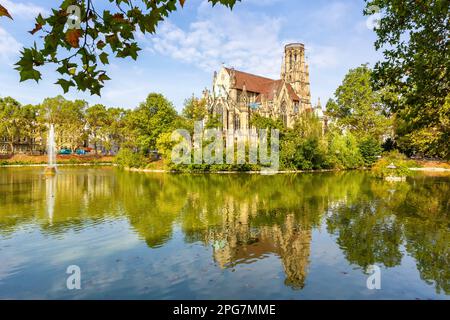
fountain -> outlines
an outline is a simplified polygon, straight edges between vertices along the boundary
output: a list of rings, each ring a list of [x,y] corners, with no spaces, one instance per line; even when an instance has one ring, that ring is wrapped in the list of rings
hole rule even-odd
[[[48,164],[45,170],[45,174],[48,175],[52,175],[56,174],[56,153],[55,134],[54,125],[50,123],[48,138],[47,144]]]
[[[47,200],[46,198],[47,212],[50,225],[52,225],[53,221],[54,210],[55,204],[56,186],[57,176],[52,175],[47,177],[46,182],[46,192]]]

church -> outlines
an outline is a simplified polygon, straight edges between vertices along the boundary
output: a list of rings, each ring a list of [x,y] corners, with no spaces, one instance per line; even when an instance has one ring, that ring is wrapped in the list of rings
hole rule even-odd
[[[208,111],[222,119],[223,131],[245,130],[251,128],[250,121],[252,113],[257,113],[263,116],[282,120],[287,127],[293,127],[296,117],[301,113],[314,111],[311,102],[309,74],[309,69],[305,57],[305,48],[303,43],[293,43],[285,46],[283,61],[281,69],[281,79],[276,80],[240,71],[230,68],[222,67],[220,71],[214,73],[212,92],[208,90],[204,90],[204,97],[207,101]]]

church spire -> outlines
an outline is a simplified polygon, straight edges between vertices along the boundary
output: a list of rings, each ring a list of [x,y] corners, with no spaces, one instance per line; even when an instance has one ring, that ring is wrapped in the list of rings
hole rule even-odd
[[[296,94],[300,97],[301,109],[311,109],[309,74],[309,68],[305,56],[305,46],[301,43],[292,43],[285,46],[285,52],[284,54],[281,75],[282,80],[291,85]]]

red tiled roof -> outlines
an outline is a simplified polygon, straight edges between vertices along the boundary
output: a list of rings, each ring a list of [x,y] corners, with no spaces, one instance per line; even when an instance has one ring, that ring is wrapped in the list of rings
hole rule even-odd
[[[234,87],[237,89],[243,90],[244,83],[245,84],[246,90],[251,92],[260,93],[263,91],[264,86],[275,81],[275,80],[240,71],[231,69],[229,68],[225,68],[227,72],[231,75],[234,71],[236,79],[236,83]]]
[[[268,100],[272,100],[274,97],[274,91],[278,94],[281,89],[284,82],[283,80],[275,80],[236,70],[225,68],[227,72],[231,75],[233,71],[235,75],[236,81],[234,88],[241,90],[243,90],[244,84],[247,91],[261,94],[257,97],[257,101],[261,101],[261,96],[264,95]],[[286,83],[287,88],[290,98],[294,101],[301,101],[297,95],[290,84]]]

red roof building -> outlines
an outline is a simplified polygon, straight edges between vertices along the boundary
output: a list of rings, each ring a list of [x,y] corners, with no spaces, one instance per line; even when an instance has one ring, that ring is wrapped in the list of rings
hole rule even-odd
[[[215,73],[212,92],[207,90],[204,92],[210,111],[222,118],[224,130],[250,129],[251,125],[251,113],[258,113],[263,116],[281,119],[287,127],[292,127],[299,113],[312,110],[310,93],[309,72],[305,57],[305,49],[303,44],[296,43],[286,45],[281,70],[281,79],[273,79],[229,68],[223,67],[220,71]]]

